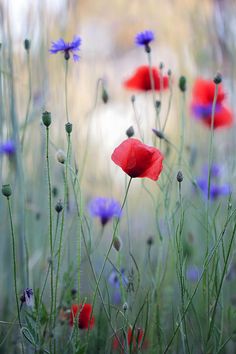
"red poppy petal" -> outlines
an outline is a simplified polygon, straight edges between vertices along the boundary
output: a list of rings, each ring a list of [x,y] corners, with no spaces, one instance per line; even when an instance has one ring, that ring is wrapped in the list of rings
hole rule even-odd
[[[133,178],[139,177],[143,178],[144,176],[153,180],[157,180],[162,170],[162,166],[163,156],[160,151],[153,147],[148,146],[137,139],[129,138],[122,142],[114,151],[111,157],[114,163],[121,167],[123,171]]]
[[[233,121],[233,116],[231,111],[226,107],[222,106],[220,111],[215,113],[214,118],[214,128],[226,127],[232,125]],[[205,123],[207,126],[211,127],[211,116],[201,120]]]
[[[199,78],[195,81],[192,92],[193,100],[197,102],[199,104],[206,104],[213,103],[213,101],[215,93],[215,84],[212,80],[208,80],[200,78]],[[225,98],[226,95],[223,89],[223,88],[222,84],[219,84],[218,87],[217,103],[221,103]]]
[[[151,85],[150,74],[150,70],[149,66],[141,66],[136,69],[136,70],[134,74],[127,80],[123,83],[124,87],[128,89],[135,90],[144,91],[148,91],[152,89]],[[154,81],[154,86],[156,91],[160,91],[161,87],[161,79],[158,71],[156,68],[152,68],[152,73]],[[163,90],[168,88],[169,82],[168,77],[163,75],[162,80],[162,86]]]

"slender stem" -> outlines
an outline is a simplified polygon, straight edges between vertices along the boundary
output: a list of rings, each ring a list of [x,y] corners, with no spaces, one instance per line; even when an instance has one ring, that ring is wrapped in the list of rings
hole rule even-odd
[[[179,167],[181,167],[183,155],[184,143],[185,135],[184,137],[185,123],[185,98],[186,100],[185,92],[182,92],[182,97],[181,114],[181,123],[180,140],[180,148],[179,152],[178,163]]]
[[[11,232],[12,240],[12,244],[13,262],[13,266],[14,282],[14,286],[16,302],[17,307],[18,321],[20,325],[20,327],[22,327],[20,315],[20,309],[18,300],[17,281],[16,261],[15,242],[15,238],[13,225],[11,209],[9,197],[7,198],[8,206],[10,221]]]
[[[151,86],[153,101],[153,103],[156,115],[155,122],[155,129],[159,128],[160,131],[161,129],[160,118],[159,116],[160,110],[156,105],[155,88],[155,84],[153,74],[152,64],[151,59],[151,54],[149,51],[147,54],[148,57],[149,71]]]
[[[65,60],[65,102],[66,118],[67,122],[69,122],[68,107],[67,91],[67,86],[68,70],[68,60]]]
[[[32,85],[31,74],[30,57],[30,50],[27,50],[27,60],[28,78],[28,87],[29,93],[27,105],[25,117],[25,121],[23,127],[23,131],[21,141],[21,146],[23,152],[23,150],[24,142],[27,125],[29,117],[30,107],[31,102],[32,98]]]
[[[51,181],[50,172],[49,151],[49,127],[46,127],[46,153],[47,171],[48,187],[49,207],[49,235],[50,255],[50,277],[51,297],[50,312],[49,325],[50,331],[52,331],[52,327],[53,319],[52,320],[53,314],[54,292],[53,281],[53,267],[54,269],[53,261],[54,263],[53,254],[53,232],[52,211],[52,198]],[[51,338],[50,340],[50,351],[51,349]]]
[[[71,144],[70,135],[68,132],[67,137],[67,149],[66,164],[65,168],[64,189],[64,206],[62,212],[61,222],[60,233],[59,243],[58,254],[57,269],[56,273],[55,288],[54,309],[54,328],[56,324],[56,312],[57,300],[58,286],[60,269],[61,261],[61,255],[63,236],[64,226],[65,214],[65,210],[67,202],[68,196],[67,190],[68,188],[68,171],[70,155]],[[54,340],[54,353],[56,353],[56,344]]]

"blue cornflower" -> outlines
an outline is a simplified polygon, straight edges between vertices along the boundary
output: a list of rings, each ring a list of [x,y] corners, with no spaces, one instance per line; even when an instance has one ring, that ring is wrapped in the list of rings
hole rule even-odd
[[[88,206],[89,211],[91,215],[95,217],[99,217],[102,225],[105,226],[108,221],[114,217],[120,218],[121,214],[121,207],[119,202],[113,199],[109,198],[102,197],[98,197],[91,200]]]
[[[190,282],[195,282],[199,280],[200,274],[200,269],[195,266],[192,265],[190,266],[186,269],[186,276],[187,280],[192,281]]]
[[[119,304],[121,301],[121,293],[120,284],[120,280],[122,280],[123,286],[127,286],[128,284],[128,280],[126,276],[125,275],[125,270],[126,269],[122,268],[119,275],[118,270],[113,269],[109,276],[108,281],[111,286],[112,286],[113,290],[113,301],[115,304]]]
[[[220,196],[228,195],[231,193],[231,189],[230,185],[226,184],[220,184],[219,182],[219,178],[221,173],[221,169],[219,165],[213,164],[211,170],[211,176],[210,191],[209,195],[211,200],[215,200],[216,199]],[[204,166],[202,172],[202,176],[198,178],[197,179],[197,184],[198,186],[201,190],[206,198],[208,198],[208,166]]]
[[[206,104],[201,104],[196,103],[192,104],[192,111],[196,118],[199,119],[203,119],[212,115],[212,103]],[[222,104],[218,103],[215,107],[215,113],[220,113],[222,109]]]
[[[7,140],[1,144],[0,145],[0,153],[5,154],[10,156],[14,154],[16,151],[16,146],[14,141],[10,140]]]
[[[55,54],[59,52],[64,52],[64,54],[65,60],[69,60],[70,56],[70,53],[74,55],[73,56],[74,61],[78,61],[79,59],[79,55],[75,53],[80,50],[81,40],[82,39],[78,36],[74,36],[74,38],[72,42],[70,42],[66,43],[61,37],[58,41],[54,42],[52,42],[52,45],[49,51],[51,52],[49,53]]]
[[[149,47],[149,43],[154,40],[154,33],[152,31],[148,30],[141,32],[136,35],[135,39],[135,43],[140,46],[142,46]]]

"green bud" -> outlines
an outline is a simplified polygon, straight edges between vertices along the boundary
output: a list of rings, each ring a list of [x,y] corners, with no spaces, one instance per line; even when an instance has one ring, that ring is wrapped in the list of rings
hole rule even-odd
[[[185,76],[181,76],[179,79],[179,87],[181,91],[181,92],[185,92],[187,88],[187,82]]]
[[[66,123],[65,128],[66,131],[69,135],[72,131],[72,123],[68,123],[70,122]]]
[[[24,42],[24,47],[26,51],[29,51],[30,49],[31,44],[29,39],[25,39]]]
[[[102,93],[102,99],[105,105],[108,101],[109,99],[109,96],[107,91],[103,86]]]
[[[51,113],[46,111],[44,113],[43,111],[42,118],[43,124],[47,127],[49,127],[51,123]]]
[[[181,183],[183,180],[183,175],[181,171],[178,171],[177,176],[178,177],[176,177],[178,182]]]
[[[131,126],[126,130],[126,134],[128,138],[132,137],[134,134],[135,133],[134,130],[133,126]]]
[[[11,196],[12,192],[10,184],[5,184],[7,185],[2,185],[2,193],[5,197],[9,198]]]
[[[220,84],[222,81],[222,75],[219,73],[217,73],[214,78],[214,80],[213,80],[216,85]]]
[[[117,252],[119,252],[122,246],[122,242],[120,238],[118,237],[114,237],[113,243],[113,247],[115,248]]]
[[[56,212],[59,213],[63,210],[63,204],[61,200],[60,200],[56,203],[55,208]]]

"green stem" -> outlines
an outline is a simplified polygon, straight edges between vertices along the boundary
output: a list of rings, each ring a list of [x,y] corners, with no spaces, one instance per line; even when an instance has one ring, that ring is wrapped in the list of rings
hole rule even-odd
[[[153,103],[156,115],[155,120],[155,129],[157,129],[161,130],[160,118],[159,116],[160,110],[156,105],[155,88],[155,84],[153,74],[151,58],[151,52],[147,53],[148,59],[149,71],[151,86],[153,101]]]
[[[29,94],[26,111],[25,117],[25,121],[23,127],[23,131],[21,141],[21,146],[23,152],[23,150],[24,142],[27,125],[29,117],[30,107],[32,96],[32,84],[31,75],[30,58],[30,50],[27,50],[27,60],[28,78],[28,86]]]
[[[16,261],[15,242],[15,238],[13,225],[11,209],[9,197],[7,197],[9,214],[10,219],[10,223],[12,240],[12,244],[13,262],[13,266],[14,282],[14,286],[16,302],[17,307],[18,321],[20,325],[20,327],[22,327],[20,315],[20,309],[18,299],[17,282]]]
[[[50,284],[51,289],[50,291],[51,295],[50,314],[49,323],[50,333],[52,330],[53,316],[53,312],[54,306],[53,308],[54,298],[53,275],[53,261],[54,263],[53,254],[53,233],[52,212],[52,196],[51,183],[50,172],[49,151],[49,127],[46,127],[46,153],[47,171],[48,187],[49,207],[49,235],[50,255]],[[51,350],[51,338],[50,340],[50,352]]]
[[[65,103],[66,117],[67,123],[69,122],[68,107],[67,92],[67,86],[68,70],[68,60],[66,60],[65,63]]]

